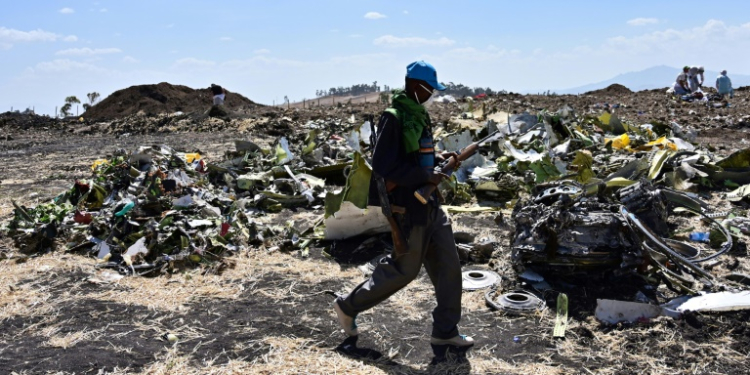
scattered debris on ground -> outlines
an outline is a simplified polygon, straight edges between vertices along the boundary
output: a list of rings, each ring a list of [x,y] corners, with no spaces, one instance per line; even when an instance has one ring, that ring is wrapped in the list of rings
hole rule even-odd
[[[484,303],[499,315],[527,317],[557,311],[554,337],[562,338],[577,328],[568,326],[569,320],[594,316],[607,325],[650,324],[664,318],[694,320],[694,313],[723,313],[749,309],[750,269],[746,261],[750,219],[750,147],[745,138],[750,120],[744,91],[739,90],[732,107],[717,107],[665,97],[663,92],[634,93],[619,85],[577,96],[525,96],[509,93],[480,98],[439,100],[435,113],[437,147],[452,152],[497,131],[503,138],[486,144],[439,187],[446,209],[454,219],[455,240],[465,267],[463,289],[482,293]],[[54,252],[74,252],[96,258],[96,269],[108,269],[106,278],[171,275],[189,268],[216,275],[233,267],[235,256],[256,252],[272,257],[279,252],[310,260],[317,254],[357,266],[365,276],[392,250],[388,223],[378,207],[367,206],[370,176],[368,115],[376,115],[384,108],[376,103],[286,110],[259,106],[249,101],[233,109],[230,93],[227,114],[216,115],[198,91],[191,93],[178,86],[164,84],[127,89],[131,98],[141,94],[151,99],[133,99],[121,109],[105,100],[93,107],[105,111],[73,122],[26,114],[0,115],[0,146],[8,155],[27,146],[24,133],[40,129],[63,136],[115,135],[122,138],[143,134],[232,131],[236,137],[232,148],[220,156],[183,144],[143,144],[94,157],[87,164],[88,171],[69,182],[69,188],[47,200],[33,202],[14,196],[12,214],[3,219],[2,235],[12,240],[12,246],[0,247],[0,258],[24,260]],[[198,103],[177,104],[161,89],[198,97],[206,111],[190,113],[185,109]]]

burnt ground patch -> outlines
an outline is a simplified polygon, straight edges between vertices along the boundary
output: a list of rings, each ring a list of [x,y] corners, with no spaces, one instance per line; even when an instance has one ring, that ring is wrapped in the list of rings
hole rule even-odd
[[[0,340],[3,348],[0,352],[0,368],[21,372],[41,373],[53,371],[88,374],[104,370],[129,368],[136,371],[154,360],[154,355],[164,349],[164,343],[147,336],[136,328],[135,322],[158,318],[159,314],[140,306],[131,306],[105,301],[84,298],[59,304],[60,312],[52,319],[48,317],[17,317],[4,321],[0,332]],[[54,337],[71,338],[70,346],[65,346],[64,340],[56,344],[44,332],[54,333]],[[75,335],[89,332],[94,336],[74,343]]]
[[[86,374],[125,368],[139,372],[175,346],[179,355],[188,356],[197,367],[207,362],[218,365],[237,359],[251,361],[271,350],[263,339],[267,337],[303,338],[320,348],[334,350],[345,338],[339,330],[330,307],[333,297],[330,292],[340,290],[342,284],[337,280],[322,281],[314,284],[304,284],[285,274],[269,273],[252,282],[238,280],[247,290],[237,300],[219,299],[196,300],[178,312],[153,310],[147,307],[91,298],[101,288],[124,289],[117,284],[95,285],[88,283],[84,272],[74,271],[51,279],[28,279],[18,284],[43,288],[53,296],[48,303],[55,304],[55,312],[47,316],[13,317],[0,324],[0,367],[19,372],[43,373],[49,371]],[[372,361],[372,365],[388,371],[400,372],[417,370],[399,363],[401,359],[414,363],[429,363],[433,356],[429,341],[432,319],[402,320],[400,311],[387,303],[382,305],[369,317],[368,328],[359,340],[359,346],[385,354],[398,350],[398,355],[392,360]],[[466,312],[461,328],[478,339],[476,350],[485,350],[500,358],[512,356],[517,363],[534,362],[547,345],[538,335],[534,318],[501,319],[493,312]],[[174,345],[163,337],[167,333],[177,334],[179,341]],[[428,315],[434,306],[431,301],[418,306]],[[522,338],[520,344],[513,341],[514,335]],[[429,283],[424,272],[418,277]]]
[[[242,284],[245,291],[236,299],[207,298],[194,300],[176,311],[155,310],[148,307],[98,299],[93,296],[106,288],[121,292],[128,287],[117,284],[94,285],[86,281],[86,272],[75,270],[44,278],[32,275],[15,287],[41,288],[53,296],[47,303],[54,304],[54,313],[32,317],[14,316],[0,323],[0,368],[29,373],[61,372],[86,374],[125,368],[137,372],[160,360],[169,349],[187,358],[199,369],[207,363],[220,365],[236,359],[252,362],[273,349],[265,337],[299,338],[324,350],[334,350],[343,340],[330,307],[333,292],[342,292],[344,282],[334,278],[311,283],[303,282],[292,273],[268,272],[253,280],[233,280],[232,283]],[[584,323],[591,318],[589,306],[582,306],[566,341],[557,341],[551,338],[552,321],[549,316],[508,316],[481,308],[465,312],[461,324],[462,332],[474,336],[477,342],[468,362],[458,366],[460,373],[468,373],[473,356],[492,357],[520,365],[547,362],[569,369],[588,370],[620,368],[623,374],[638,372],[649,367],[633,359],[634,355],[657,359],[675,371],[688,371],[701,362],[705,372],[744,373],[749,369],[745,363],[722,359],[720,353],[729,350],[744,358],[750,354],[750,311],[715,315],[694,315],[682,320],[665,319],[645,324],[624,324],[612,327]],[[367,364],[390,373],[430,373],[431,369],[422,370],[412,367],[415,363],[429,363],[433,355],[428,342],[431,325],[429,314],[434,306],[433,298],[421,298],[416,308],[424,313],[424,319],[404,319],[397,303],[386,302],[364,317],[366,327],[359,341],[359,346],[383,354],[385,358]],[[619,349],[631,354],[626,360],[613,355],[605,342],[615,338],[621,343]],[[561,354],[559,348],[567,344],[583,352],[593,353],[590,359]],[[175,345],[162,337],[169,332],[177,335],[179,340]],[[417,282],[429,286],[427,275],[423,271]],[[420,288],[419,293],[432,293],[430,287]]]

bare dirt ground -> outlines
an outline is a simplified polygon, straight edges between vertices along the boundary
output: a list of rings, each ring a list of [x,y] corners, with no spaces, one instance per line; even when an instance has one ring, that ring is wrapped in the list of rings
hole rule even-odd
[[[501,315],[485,306],[483,291],[464,292],[461,330],[478,341],[464,362],[430,365],[432,354],[429,344],[430,312],[435,303],[431,284],[424,272],[414,282],[381,305],[357,318],[363,332],[360,345],[383,355],[378,360],[356,360],[333,351],[344,338],[335,321],[330,292],[346,292],[364,279],[357,266],[374,254],[363,254],[347,260],[325,256],[322,248],[314,248],[309,256],[256,249],[233,257],[236,266],[220,275],[204,274],[198,269],[180,269],[169,275],[152,278],[130,277],[114,280],[110,271],[95,270],[95,259],[71,253],[57,252],[30,258],[0,259],[0,373],[31,374],[339,374],[568,374],[575,373],[620,374],[737,374],[750,372],[750,312],[715,315],[696,315],[680,320],[662,318],[641,324],[604,326],[594,318],[595,298],[616,298],[629,290],[629,280],[623,278],[613,285],[596,282],[563,289],[571,298],[570,324],[565,340],[553,340],[554,311],[519,317]],[[283,129],[274,119],[297,116],[299,121],[326,116],[329,112],[363,113],[377,108],[333,108],[269,113],[257,110],[253,118],[222,125],[221,130],[193,132],[167,122],[147,131],[92,124],[50,124],[24,129],[7,125],[0,131],[0,222],[10,219],[12,199],[29,206],[52,198],[78,178],[89,176],[91,162],[121,147],[130,151],[141,145],[166,144],[185,151],[199,151],[209,159],[220,159],[235,139],[267,140],[292,129]],[[649,96],[619,93],[612,99],[605,96],[560,97],[508,96],[499,110],[515,112],[570,105],[580,111],[602,103],[624,102],[623,117],[676,119],[705,130],[701,140],[727,151],[744,147],[741,139],[750,139],[744,116],[748,115],[747,93],[740,93],[729,109],[709,109],[692,103],[672,105],[655,92]],[[454,229],[495,238],[506,244],[510,228],[494,223],[495,214],[453,215]],[[721,259],[712,272],[749,272],[748,254],[732,254]],[[494,264],[507,278],[515,279],[507,253],[500,252]],[[437,118],[444,121],[459,110],[447,106],[436,109]],[[0,237],[0,253],[13,254],[11,239]],[[281,220],[295,214],[320,214],[317,211],[284,212],[270,220]],[[465,269],[490,267],[482,264],[468,264]],[[178,338],[171,343],[168,333]]]

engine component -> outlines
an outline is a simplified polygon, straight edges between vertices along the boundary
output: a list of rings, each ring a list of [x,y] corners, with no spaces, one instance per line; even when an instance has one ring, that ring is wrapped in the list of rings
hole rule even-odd
[[[496,290],[490,290],[485,295],[485,299],[489,307],[511,314],[525,314],[532,313],[544,310],[546,307],[546,302],[532,293],[522,290],[518,290],[500,295],[496,297],[497,293]]]
[[[700,267],[699,263],[718,257],[732,247],[731,236],[727,230],[707,213],[707,204],[687,194],[664,188],[657,188],[644,180],[618,191],[614,199],[604,195],[602,189],[579,188],[571,187],[571,181],[537,185],[532,199],[518,204],[514,210],[513,217],[516,225],[512,246],[512,263],[517,272],[521,275],[528,267],[543,274],[547,271],[555,275],[574,275],[581,274],[586,276],[633,273],[647,274],[647,280],[663,280],[668,286],[686,291],[696,291],[694,287],[699,280],[704,286],[713,286],[712,276]],[[687,243],[665,238],[669,232],[667,221],[670,207],[676,206],[698,214],[716,226],[726,240],[720,250],[699,258],[701,250]],[[597,190],[597,197],[587,196],[585,192]]]
[[[486,288],[492,286],[496,284],[501,280],[500,276],[496,273],[491,271],[479,270],[473,270],[469,271],[462,272],[462,288],[465,290],[474,290]]]
[[[619,213],[619,205],[614,203],[601,203],[597,200],[580,196],[572,197],[564,192],[579,194],[582,188],[557,187],[553,183],[538,186],[538,192],[532,200],[518,204],[514,210],[515,232],[512,245],[512,259],[514,266],[520,274],[528,266],[542,272],[552,269],[557,273],[602,272],[624,269],[634,269],[642,263],[640,250],[629,233],[629,229],[625,220]]]

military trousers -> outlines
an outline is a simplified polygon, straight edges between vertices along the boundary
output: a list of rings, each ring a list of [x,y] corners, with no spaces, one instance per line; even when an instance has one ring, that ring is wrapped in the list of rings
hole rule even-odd
[[[343,312],[350,316],[354,316],[377,305],[404,287],[417,277],[423,264],[435,290],[437,305],[432,313],[433,319],[432,336],[441,339],[449,339],[459,334],[457,326],[461,316],[462,277],[459,256],[456,248],[451,225],[449,219],[442,209],[431,203],[424,206],[428,211],[428,219],[426,225],[412,226],[409,230],[407,253],[396,258],[387,257],[377,265],[369,279],[356,286],[349,294],[338,298],[338,302]]]

